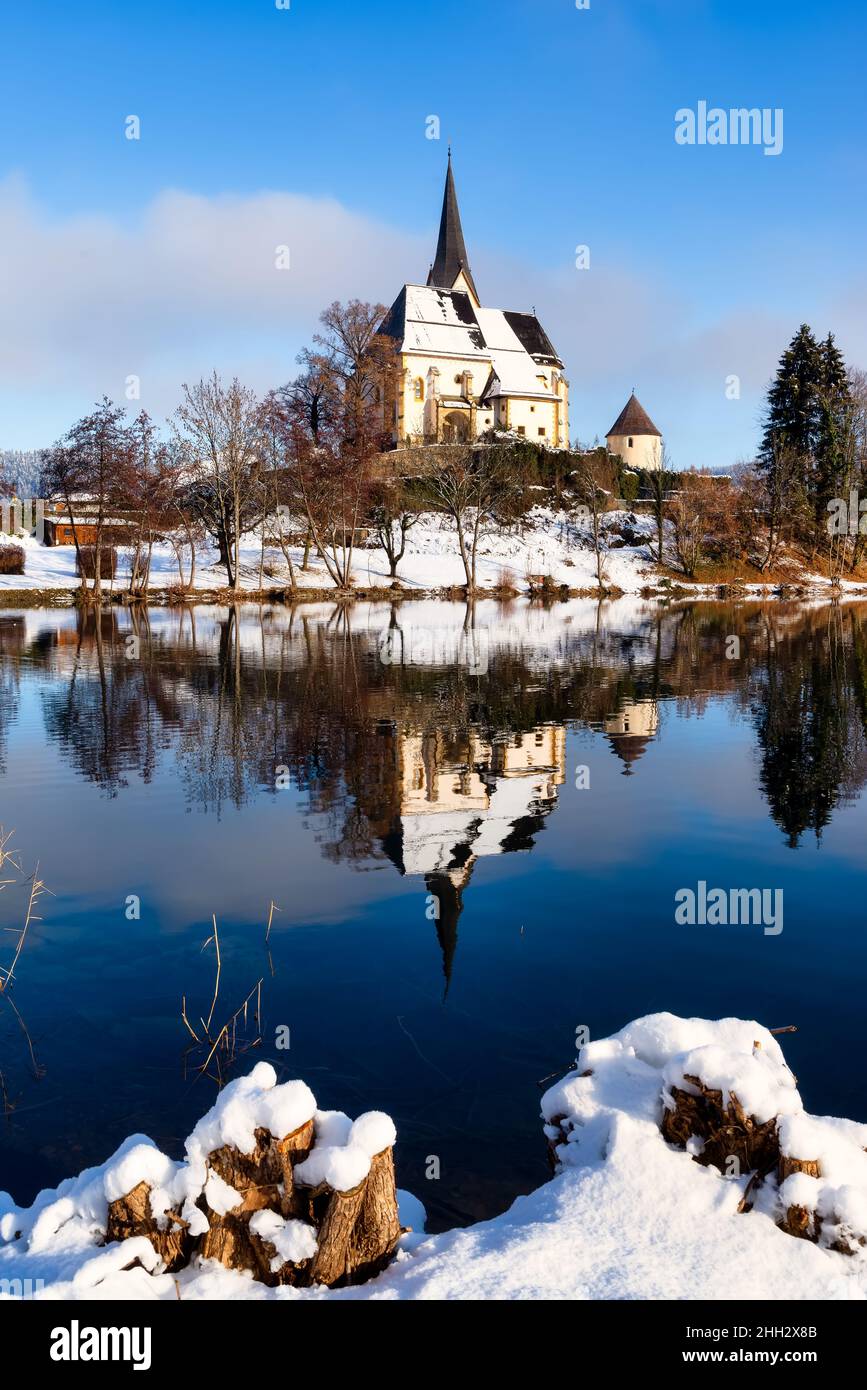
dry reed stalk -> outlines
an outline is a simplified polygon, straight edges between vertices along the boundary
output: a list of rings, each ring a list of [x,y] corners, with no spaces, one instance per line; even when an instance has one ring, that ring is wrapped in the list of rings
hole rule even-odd
[[[30,879],[30,888],[23,924],[20,928],[4,928],[18,936],[11,964],[7,967],[0,966],[0,994],[6,992],[14,979],[15,969],[31,924],[43,919],[34,909],[43,895],[50,891],[39,877],[39,866],[38,861],[34,872]],[[16,853],[7,848],[15,831],[7,832],[0,826],[0,872],[8,862],[16,869],[18,875],[0,880],[0,892],[6,887],[21,881],[23,874],[21,863]]]
[[[192,1040],[192,1047],[187,1051],[193,1051],[198,1047],[209,1049],[204,1061],[195,1068],[200,1075],[208,1075],[219,1087],[224,1084],[223,1067],[230,1068],[236,1059],[261,1043],[261,997],[262,977],[257,981],[239,1006],[213,1035],[212,1028],[214,1016],[219,1000],[222,975],[222,959],[216,914],[212,915],[213,931],[201,948],[203,952],[213,941],[216,954],[216,969],[213,996],[207,1020],[200,1016],[201,1036],[191,1024],[187,1013],[186,994],[182,996],[181,1018]],[[247,1026],[250,1001],[256,994],[255,1019],[258,1034],[250,1041],[239,1045],[238,1034],[239,1019]],[[207,1070],[216,1054],[218,1062],[217,1075],[213,1076]],[[272,912],[278,908],[272,902]]]

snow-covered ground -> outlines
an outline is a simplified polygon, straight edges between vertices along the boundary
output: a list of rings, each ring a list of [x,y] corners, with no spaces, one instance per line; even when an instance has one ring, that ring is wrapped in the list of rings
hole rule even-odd
[[[546,1092],[541,1101],[546,1136],[558,1144],[558,1174],[495,1220],[432,1237],[422,1235],[423,1208],[417,1199],[401,1193],[401,1220],[415,1230],[403,1238],[397,1259],[383,1274],[363,1286],[340,1290],[269,1288],[211,1262],[173,1276],[161,1272],[152,1248],[145,1239],[100,1247],[108,1201],[145,1177],[166,1203],[202,1191],[202,1154],[217,1141],[252,1145],[255,1125],[292,1126],[316,1104],[303,1082],[277,1084],[267,1063],[227,1088],[188,1141],[186,1162],[175,1164],[139,1135],[127,1141],[108,1163],[43,1194],[25,1211],[0,1193],[0,1280],[31,1280],[35,1297],[57,1299],[659,1299],[864,1300],[867,1292],[867,1159],[867,1124],[807,1116],[777,1040],[759,1023],[730,1019],[714,1022],[657,1014],[634,1022],[613,1036],[582,1047],[576,1068]],[[734,1093],[759,1121],[779,1114],[782,1152],[819,1161],[821,1177],[796,1174],[781,1189],[769,1178],[748,1213],[737,1212],[749,1178],[724,1175],[665,1142],[659,1125],[673,1087],[690,1090],[687,1075]],[[390,1130],[386,1116],[366,1116],[353,1124],[332,1112],[317,1118],[317,1143],[325,1146],[332,1176],[357,1172]],[[775,1224],[790,1201],[805,1205],[823,1221],[820,1243],[794,1238]],[[276,1233],[297,1250],[312,1229]],[[228,1191],[205,1188],[205,1199],[224,1211]],[[827,1247],[841,1236],[855,1246],[851,1256]]]
[[[565,584],[574,590],[597,587],[596,560],[588,531],[577,526],[564,514],[536,507],[516,529],[483,537],[479,546],[478,585],[483,588],[498,587],[507,571],[515,588],[526,590],[528,574],[549,576],[557,584]],[[406,553],[398,570],[399,581],[409,589],[431,590],[464,585],[466,581],[453,526],[443,517],[426,513],[409,532]],[[607,585],[635,593],[655,579],[650,550],[644,539],[653,535],[649,517],[632,517],[631,525],[640,544],[624,546],[617,532],[632,514],[614,511],[606,516],[607,533],[614,546],[604,556],[604,574]],[[73,546],[47,548],[31,538],[1,538],[25,546],[25,574],[18,576],[0,574],[0,589],[36,590],[78,587]],[[352,566],[355,585],[367,588],[388,586],[391,582],[388,560],[381,548],[357,548]],[[152,589],[166,588],[179,581],[174,547],[162,542],[154,547],[151,575]],[[226,571],[217,565],[215,551],[203,546],[197,558],[195,589],[205,591],[226,588]],[[299,588],[329,589],[334,586],[320,558],[312,553],[308,570],[301,572],[302,547],[290,547]],[[241,547],[241,587],[250,591],[260,588],[260,544],[257,537],[249,534]],[[265,556],[264,587],[280,587],[290,581],[282,550],[268,546]],[[115,586],[122,588],[130,567],[130,551],[120,548]],[[189,555],[183,551],[184,575],[189,573]]]
[[[485,535],[480,542],[476,580],[480,590],[499,588],[505,581],[520,592],[528,591],[528,576],[546,576],[556,585],[579,591],[595,591],[598,587],[597,564],[590,531],[564,513],[537,506],[515,528]],[[616,510],[604,515],[603,584],[630,595],[658,585],[661,577],[655,558],[655,531],[651,516]],[[432,592],[466,585],[453,524],[445,517],[428,512],[410,529],[405,554],[398,569],[398,581],[406,590]],[[0,576],[0,589],[31,593],[53,590],[73,590],[79,586],[73,546],[47,547],[30,537],[0,535],[0,542],[21,545],[25,551],[25,574]],[[267,546],[260,583],[261,544],[257,535],[248,534],[241,545],[239,588],[249,591],[286,588],[291,578],[281,549]],[[388,561],[382,548],[363,546],[355,550],[352,579],[359,589],[387,588],[392,583]],[[227,579],[214,548],[204,544],[197,552],[194,591],[204,594],[226,589]],[[301,570],[302,546],[289,547],[299,590],[324,591],[335,587],[320,557],[311,552],[307,570]],[[153,549],[150,589],[158,594],[179,582],[177,559],[172,545],[160,542]],[[124,589],[130,572],[131,551],[120,547],[114,588]],[[792,571],[797,582],[818,592],[829,589],[829,581],[821,575]],[[716,595],[717,585],[692,584],[680,578],[679,583],[697,597]],[[864,582],[843,580],[839,588],[845,592],[864,592]],[[763,594],[770,586],[758,583],[745,586],[744,596]],[[189,573],[189,554],[185,548],[181,555],[185,581]]]

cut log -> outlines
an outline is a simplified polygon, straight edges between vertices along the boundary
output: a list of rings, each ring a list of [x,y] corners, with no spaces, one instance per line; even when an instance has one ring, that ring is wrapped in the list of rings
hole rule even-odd
[[[798,1173],[803,1173],[817,1179],[822,1175],[819,1160],[803,1160],[780,1153],[778,1168],[778,1178],[781,1185],[791,1175]]]
[[[779,1228],[793,1236],[815,1242],[818,1238],[818,1230],[814,1221],[814,1213],[809,1209],[800,1205],[792,1204],[787,1208],[784,1217],[777,1223]]]
[[[119,1242],[135,1236],[146,1236],[163,1261],[167,1272],[175,1272],[186,1264],[192,1252],[193,1242],[186,1225],[177,1212],[168,1212],[165,1225],[162,1229],[152,1214],[150,1199],[150,1185],[143,1180],[130,1193],[109,1203],[106,1233],[106,1243]]]
[[[273,1284],[279,1281],[271,1269],[271,1256],[264,1243],[249,1231],[249,1218],[255,1212],[266,1208],[286,1217],[296,1214],[293,1204],[295,1190],[291,1159],[306,1157],[312,1145],[314,1129],[312,1120],[282,1140],[277,1140],[266,1130],[255,1131],[256,1145],[251,1154],[242,1154],[232,1146],[224,1146],[209,1155],[208,1168],[238,1192],[242,1200],[231,1212],[220,1214],[201,1204],[209,1223],[209,1229],[203,1236],[201,1250],[202,1257],[216,1259],[227,1268],[250,1270],[263,1282]]]
[[[298,1216],[306,1206],[306,1199],[303,1194],[304,1190],[296,1187],[294,1176],[293,1165],[301,1162],[308,1157],[314,1142],[314,1126],[312,1120],[276,1143],[276,1150],[279,1156],[282,1176],[283,1190],[281,1213],[284,1217]]]

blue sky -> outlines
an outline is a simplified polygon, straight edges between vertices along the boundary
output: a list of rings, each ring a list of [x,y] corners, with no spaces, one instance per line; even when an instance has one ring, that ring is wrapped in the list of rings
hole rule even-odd
[[[37,447],[55,437],[103,391],[122,399],[127,376],[139,376],[143,403],[159,418],[172,411],[181,381],[217,366],[263,389],[292,375],[296,353],[315,331],[318,309],[335,297],[391,300],[405,280],[423,279],[433,253],[448,138],[452,140],[465,235],[483,302],[536,310],[568,364],[574,434],[585,441],[605,433],[633,385],[665,435],[675,464],[727,464],[753,451],[763,390],[784,345],[804,318],[821,334],[833,329],[852,365],[867,366],[867,283],[862,246],[867,183],[863,65],[867,17],[855,0],[688,0],[594,0],[582,11],[570,0],[443,0],[434,7],[379,0],[295,0],[283,11],[270,0],[49,4],[6,7],[0,35],[6,60],[0,102],[0,447]],[[754,146],[681,147],[674,140],[674,112],[699,103],[784,109],[784,147],[777,158]],[[141,119],[141,140],[124,139],[124,120],[133,113]],[[277,244],[292,248],[290,271],[273,269]],[[590,246],[590,270],[573,265],[578,244]],[[424,138],[429,115],[441,118],[441,140]],[[727,398],[726,379],[740,378],[740,399]]]

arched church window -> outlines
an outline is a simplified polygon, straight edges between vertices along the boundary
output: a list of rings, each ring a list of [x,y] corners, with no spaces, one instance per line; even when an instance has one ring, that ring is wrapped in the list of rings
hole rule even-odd
[[[423,378],[419,377],[414,380],[414,396],[417,401],[424,401],[424,383]]]

